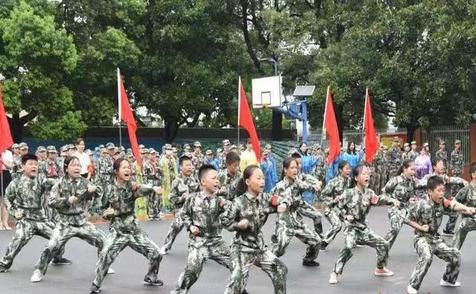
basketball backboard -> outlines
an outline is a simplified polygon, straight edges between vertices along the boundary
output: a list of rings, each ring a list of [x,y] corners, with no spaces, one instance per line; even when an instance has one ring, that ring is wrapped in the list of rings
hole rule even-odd
[[[262,108],[273,108],[280,107],[282,102],[281,80],[281,76],[270,76],[272,77],[267,77],[255,79],[252,80],[252,96],[253,108],[257,109]]]

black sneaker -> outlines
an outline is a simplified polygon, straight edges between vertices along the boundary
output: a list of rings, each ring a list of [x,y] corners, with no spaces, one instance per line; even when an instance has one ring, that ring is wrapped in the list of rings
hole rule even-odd
[[[8,268],[7,268],[2,265],[0,265],[0,273],[4,273],[8,272]]]
[[[312,260],[303,260],[302,265],[305,266],[313,267],[317,267],[321,264],[319,262]]]
[[[327,249],[328,243],[324,241],[323,240],[320,244],[320,250],[322,251],[326,251]]]
[[[145,277],[144,279],[144,283],[145,285],[156,286],[163,286],[163,281],[157,278],[153,279],[149,277]]]
[[[94,284],[91,286],[90,293],[91,294],[97,294],[101,293],[101,289],[95,285]]]
[[[454,231],[448,230],[443,230],[443,235],[448,236],[450,236],[454,235]]]
[[[272,243],[277,243],[278,242],[277,237],[274,233],[273,235],[272,233],[271,238]]]
[[[53,259],[51,263],[53,264],[51,265],[71,265],[72,263],[69,259],[62,257],[61,258],[57,258]]]

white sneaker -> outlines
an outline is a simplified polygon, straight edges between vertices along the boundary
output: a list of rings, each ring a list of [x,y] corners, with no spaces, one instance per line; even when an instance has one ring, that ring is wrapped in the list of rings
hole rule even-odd
[[[33,273],[30,280],[33,283],[40,282],[42,279],[43,275],[39,269],[36,269]]]
[[[384,277],[393,276],[394,274],[393,272],[388,269],[384,267],[383,269],[375,269],[374,274],[376,276]]]
[[[169,250],[167,250],[165,246],[161,246],[163,247],[160,247],[158,251],[159,253],[159,254],[163,255],[167,255]]]
[[[115,270],[113,268],[109,267],[107,273],[108,274],[115,274]]]
[[[440,286],[445,287],[460,287],[461,285],[462,284],[458,281],[457,280],[454,284],[443,280],[442,278],[440,281]]]
[[[333,271],[330,275],[329,282],[329,284],[337,284],[338,282],[337,278],[337,274]]]
[[[419,292],[415,289],[410,285],[408,285],[407,288],[407,294],[416,294]]]

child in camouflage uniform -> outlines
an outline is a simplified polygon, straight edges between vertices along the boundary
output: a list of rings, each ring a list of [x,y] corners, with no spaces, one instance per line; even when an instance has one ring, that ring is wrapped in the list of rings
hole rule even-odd
[[[222,223],[229,231],[235,231],[235,236],[232,245],[232,259],[233,269],[230,281],[225,292],[227,294],[241,294],[245,289],[250,267],[256,265],[266,272],[273,282],[274,292],[279,294],[286,293],[286,281],[287,269],[284,263],[277,258],[271,251],[266,248],[261,229],[265,223],[269,213],[273,213],[276,209],[271,202],[272,198],[267,194],[263,194],[265,183],[265,179],[263,173],[257,165],[250,165],[244,170],[242,179],[239,184],[238,193],[242,196],[236,197],[222,217]]]
[[[329,283],[335,285],[338,281],[338,275],[342,275],[343,269],[348,260],[352,257],[352,251],[356,244],[367,245],[376,249],[377,253],[377,267],[373,275],[385,277],[394,275],[391,271],[386,268],[389,246],[387,241],[383,238],[375,233],[368,227],[366,219],[372,205],[383,203],[391,203],[396,206],[400,205],[399,201],[385,196],[377,197],[373,190],[368,189],[370,172],[367,166],[360,165],[353,169],[353,180],[356,187],[345,190],[339,202],[339,206],[344,222],[345,228],[344,232],[345,236],[344,247],[339,253],[334,269],[330,276]]]
[[[134,183],[131,180],[131,165],[125,158],[120,158],[114,161],[113,168],[115,175],[114,182],[108,185],[105,192],[107,196],[106,205],[107,209],[103,212],[103,217],[110,220],[110,232],[106,239],[104,247],[100,254],[96,265],[95,278],[92,284],[90,293],[99,293],[103,281],[108,269],[120,252],[128,246],[137,252],[145,256],[149,261],[149,268],[147,273],[144,278],[145,285],[163,286],[163,282],[157,277],[162,256],[160,255],[158,247],[139,226],[136,219],[134,210],[135,206],[135,201],[137,197],[147,197],[147,194],[153,192],[159,194],[161,193],[161,188],[156,186]]]
[[[321,198],[326,205],[324,214],[326,218],[331,225],[331,227],[323,236],[323,240],[321,244],[321,250],[325,250],[328,245],[336,236],[340,232],[342,228],[342,223],[340,219],[340,213],[337,205],[338,201],[343,193],[345,189],[350,188],[350,177],[352,170],[348,162],[344,161],[341,161],[338,166],[338,169],[340,173],[338,176],[329,181],[324,188],[321,193]]]
[[[38,175],[38,161],[36,155],[28,154],[21,157],[21,169],[23,172],[22,176],[15,178],[7,187],[5,196],[8,209],[17,221],[15,234],[8,246],[6,253],[0,261],[0,272],[6,272],[11,266],[15,257],[34,235],[38,235],[48,239],[52,239],[55,224],[52,220],[48,219],[45,213],[43,204],[45,188],[53,184],[44,177],[41,181]],[[70,264],[70,261],[61,257],[64,251],[63,246],[56,254],[52,264]]]
[[[89,209],[93,200],[97,197],[102,194],[102,189],[90,184],[89,181],[81,176],[81,165],[78,157],[67,157],[64,162],[64,168],[65,176],[58,181],[53,187],[48,201],[50,206],[57,210],[59,220],[54,228],[53,234],[41,256],[36,266],[31,278],[31,282],[41,282],[43,275],[47,272],[48,265],[52,258],[60,252],[70,238],[77,237],[86,241],[92,245],[98,248],[98,253],[103,247],[105,239],[105,234],[87,221]]]
[[[283,255],[293,236],[295,236],[303,242],[308,245],[307,251],[302,263],[305,266],[320,266],[316,260],[319,252],[319,247],[321,239],[318,233],[305,224],[301,215],[300,210],[303,205],[307,205],[302,198],[300,191],[314,188],[308,184],[298,179],[298,164],[295,158],[290,157],[283,160],[283,178],[271,193],[279,197],[278,218],[277,216],[275,232],[273,239],[273,253],[279,257]],[[313,187],[316,189],[321,187]]]
[[[200,183],[200,192],[190,195],[185,202],[182,214],[182,218],[184,225],[190,233],[187,262],[184,271],[180,276],[175,289],[170,293],[187,293],[192,285],[196,282],[202,270],[205,261],[211,259],[231,270],[233,269],[230,257],[230,249],[221,238],[222,225],[220,221],[220,216],[224,212],[225,200],[215,195],[219,186],[218,175],[213,166],[207,165],[203,165],[198,172],[198,179]]]
[[[438,176],[433,176],[428,179],[427,183],[428,199],[420,201],[410,209],[407,224],[415,229],[414,245],[419,257],[415,268],[411,276],[409,284],[407,288],[407,293],[412,294],[417,294],[424,277],[432,262],[433,254],[447,262],[446,270],[440,282],[440,286],[451,287],[457,287],[461,285],[457,280],[459,272],[460,260],[460,253],[457,248],[448,246],[442,239],[438,233],[438,229],[441,223],[444,211],[449,210],[461,212],[470,215],[474,215],[476,211],[474,207],[468,207],[454,200],[449,200],[444,197],[445,191],[445,184],[442,178]]]
[[[175,218],[168,232],[163,245],[160,250],[161,254],[166,254],[171,248],[176,237],[183,228],[183,223],[181,218],[182,208],[188,197],[193,193],[198,192],[199,188],[198,182],[193,175],[194,170],[191,157],[186,156],[181,156],[179,159],[180,173],[178,177],[173,181],[169,197],[170,200],[174,206],[176,212],[175,214]]]
[[[463,188],[457,193],[456,198],[457,201],[470,207],[476,207],[476,162],[473,162],[470,167],[470,173],[472,180],[467,186]],[[460,250],[466,237],[468,232],[476,230],[476,219],[473,217],[463,216],[462,220],[456,230],[453,240],[453,246]]]
[[[225,158],[226,168],[218,173],[218,176],[220,184],[220,188],[217,194],[225,198],[230,201],[233,201],[234,198],[238,196],[236,192],[237,185],[241,177],[240,168],[240,157],[235,151],[231,151],[227,153]]]

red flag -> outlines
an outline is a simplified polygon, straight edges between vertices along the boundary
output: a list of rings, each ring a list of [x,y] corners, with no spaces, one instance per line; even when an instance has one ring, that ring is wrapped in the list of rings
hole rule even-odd
[[[325,132],[329,141],[329,153],[327,162],[332,163],[336,159],[340,152],[340,142],[339,131],[336,119],[330,87],[328,87],[327,92],[326,103],[325,108],[324,121],[323,125],[324,125]]]
[[[247,130],[249,136],[251,140],[254,151],[257,158],[257,162],[260,162],[261,155],[260,152],[260,144],[255,127],[253,121],[252,115],[249,107],[245,91],[243,86],[241,82],[241,76],[239,79],[239,100],[238,105],[239,103],[238,110],[238,126],[240,126]]]
[[[365,147],[365,161],[370,164],[373,160],[376,153],[378,149],[378,141],[377,134],[375,129],[373,117],[371,108],[370,97],[368,93],[368,89],[366,89],[365,105],[364,112],[364,125]]]
[[[134,118],[128,99],[127,94],[125,89],[121,78],[119,69],[117,69],[118,79],[118,86],[119,94],[118,92],[119,100],[119,121],[124,121],[127,126],[129,139],[134,157],[136,158],[138,165],[142,167],[142,162],[137,139],[136,135],[137,125]]]
[[[3,103],[1,89],[0,90],[0,153],[9,148],[13,145],[13,140],[11,135],[10,128],[6,114]]]

